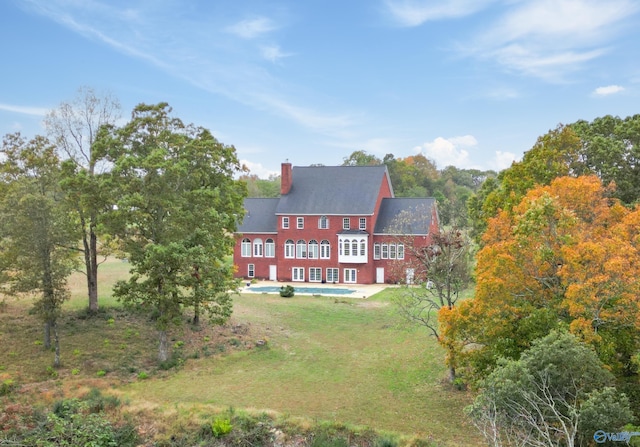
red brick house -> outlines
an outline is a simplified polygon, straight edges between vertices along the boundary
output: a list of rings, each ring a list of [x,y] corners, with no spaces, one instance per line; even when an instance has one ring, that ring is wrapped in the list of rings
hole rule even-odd
[[[410,252],[403,241],[410,241],[413,246],[428,245],[430,233],[438,229],[438,218],[435,198],[395,198],[386,166],[337,166],[292,167],[290,163],[282,163],[281,196],[277,198],[249,198],[245,200],[246,214],[238,229],[234,258],[237,277],[265,279],[277,281],[345,283],[365,284],[395,282],[393,267],[400,261],[410,261]],[[400,231],[389,230],[399,221],[399,216],[415,215],[421,215]]]

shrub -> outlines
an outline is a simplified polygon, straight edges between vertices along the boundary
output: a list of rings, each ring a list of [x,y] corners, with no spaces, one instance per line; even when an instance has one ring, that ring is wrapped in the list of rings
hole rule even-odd
[[[4,379],[0,385],[0,396],[4,396],[10,394],[16,387],[14,380],[10,379]]]
[[[233,428],[229,419],[227,418],[218,417],[212,422],[211,427],[212,432],[215,438],[219,438],[224,436],[231,432],[232,428]]]
[[[293,297],[295,293],[295,291],[294,287],[290,285],[286,285],[281,287],[279,292],[281,297],[286,297],[284,298]]]

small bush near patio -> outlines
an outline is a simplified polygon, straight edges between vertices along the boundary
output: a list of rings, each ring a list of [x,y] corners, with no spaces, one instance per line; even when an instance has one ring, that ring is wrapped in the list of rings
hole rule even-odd
[[[290,285],[286,285],[281,287],[279,292],[281,297],[290,298],[288,297],[293,297],[295,293],[295,291],[294,287]]]

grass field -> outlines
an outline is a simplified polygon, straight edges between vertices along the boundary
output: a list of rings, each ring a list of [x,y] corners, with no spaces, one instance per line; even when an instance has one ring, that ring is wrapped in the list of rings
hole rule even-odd
[[[86,320],[75,317],[65,319],[61,331],[64,367],[55,373],[58,381],[103,380],[118,378],[116,392],[133,405],[188,409],[205,405],[223,409],[229,407],[273,411],[291,416],[366,426],[376,429],[432,438],[442,445],[481,445],[473,427],[465,423],[461,409],[472,400],[469,394],[453,390],[442,381],[445,374],[442,349],[421,329],[405,330],[389,302],[392,288],[366,300],[319,297],[297,297],[284,299],[276,295],[247,294],[235,298],[234,315],[225,328],[206,327],[195,331],[188,324],[173,333],[172,340],[189,360],[176,372],[167,373],[156,371],[154,361],[157,347],[152,327],[116,307],[108,309],[101,318]],[[17,378],[22,382],[49,380],[51,355],[39,346],[40,328],[26,312],[27,302],[9,304],[0,317],[0,372]],[[101,303],[102,307],[117,306],[110,296],[110,284],[126,276],[127,264],[120,261],[110,261],[101,267]],[[73,299],[65,306],[71,315],[81,315],[86,304],[83,277],[77,275],[71,281]],[[147,380],[138,380],[141,371],[150,376]],[[256,346],[258,340],[266,341],[265,346]]]

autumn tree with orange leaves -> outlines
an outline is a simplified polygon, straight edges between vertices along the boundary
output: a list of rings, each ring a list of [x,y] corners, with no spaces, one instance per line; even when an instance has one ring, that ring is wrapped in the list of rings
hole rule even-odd
[[[483,377],[493,369],[498,358],[517,359],[535,340],[544,336],[554,329],[566,329],[594,348],[602,361],[618,376],[637,375],[637,364],[631,360],[640,352],[640,223],[640,207],[633,210],[624,207],[595,176],[557,178],[548,185],[532,188],[510,213],[502,212],[490,220],[483,238],[484,245],[477,255],[477,288],[475,298],[461,303],[453,309],[442,308],[439,315],[443,336],[455,351],[458,364],[466,367],[472,380]]]

